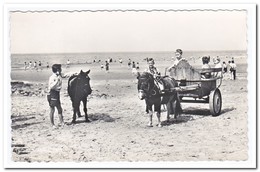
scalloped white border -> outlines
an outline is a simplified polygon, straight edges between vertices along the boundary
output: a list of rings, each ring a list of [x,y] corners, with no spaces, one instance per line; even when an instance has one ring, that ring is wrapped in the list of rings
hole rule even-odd
[[[44,11],[63,10],[76,11],[86,10],[90,11],[103,10],[166,10],[192,11],[195,10],[247,10],[248,13],[247,18],[247,24],[248,28],[247,33],[247,39],[248,43],[247,47],[248,59],[248,108],[248,135],[249,141],[248,148],[248,161],[210,161],[188,162],[119,162],[106,162],[76,163],[29,163],[15,162],[11,161],[10,149],[10,120],[6,114],[10,113],[10,90],[9,86],[10,80],[10,58],[3,58],[3,67],[4,73],[3,80],[5,84],[3,85],[4,89],[4,113],[2,114],[4,118],[4,167],[7,168],[256,168],[256,5],[254,4],[160,4],[155,4],[12,4],[4,5],[4,52],[3,57],[10,57],[9,46],[9,11]]]

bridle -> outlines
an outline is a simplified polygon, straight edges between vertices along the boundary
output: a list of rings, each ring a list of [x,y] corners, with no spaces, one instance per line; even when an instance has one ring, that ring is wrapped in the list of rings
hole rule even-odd
[[[152,77],[148,77],[147,79],[143,77],[142,79],[140,76],[139,80],[141,81],[140,86],[141,90],[140,88],[139,91],[144,93],[149,97],[156,96],[157,94],[156,89],[155,91],[156,86],[154,83],[152,87],[151,88],[151,83],[149,82],[155,82],[151,79],[153,79]],[[148,87],[147,85],[147,89],[145,89],[143,85],[145,84],[143,83],[147,83]]]

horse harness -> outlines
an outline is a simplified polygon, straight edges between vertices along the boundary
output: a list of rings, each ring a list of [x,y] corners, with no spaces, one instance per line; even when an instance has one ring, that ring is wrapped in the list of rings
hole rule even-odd
[[[155,83],[151,89],[150,86],[149,82],[147,81],[151,80],[151,77],[150,77],[144,81],[145,82],[147,82],[148,84],[148,88],[146,89],[142,89],[142,91],[146,91],[147,92],[147,96],[150,97],[157,96],[155,95],[160,96],[159,91],[156,91],[155,88],[159,89],[155,86],[157,85]],[[141,85],[143,85],[143,83],[142,81]]]
[[[169,90],[165,89],[165,93],[164,94],[160,94],[159,90],[158,85],[157,87],[155,83],[151,89],[150,88],[150,84],[148,84],[148,88],[146,89],[140,90],[142,91],[146,91],[147,93],[147,98],[156,97],[154,96],[161,97],[161,101],[164,105],[165,102],[168,102],[171,96],[174,95],[174,92],[173,92]],[[141,83],[142,86],[143,84],[143,82],[145,82],[149,83],[148,81],[152,79],[150,76],[149,78],[145,79],[147,78],[143,78],[142,80],[146,79],[146,80]],[[158,90],[159,91],[156,91],[156,87]]]

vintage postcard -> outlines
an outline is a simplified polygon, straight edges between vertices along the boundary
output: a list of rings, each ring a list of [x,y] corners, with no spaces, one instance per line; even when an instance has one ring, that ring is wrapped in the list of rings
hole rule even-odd
[[[202,4],[195,5],[183,4],[124,4],[96,5],[92,4],[74,5],[69,4],[53,5],[14,4],[5,6],[4,17],[5,21],[4,86],[5,101],[4,132],[5,168],[256,168],[256,42],[256,4],[214,4],[210,5]]]

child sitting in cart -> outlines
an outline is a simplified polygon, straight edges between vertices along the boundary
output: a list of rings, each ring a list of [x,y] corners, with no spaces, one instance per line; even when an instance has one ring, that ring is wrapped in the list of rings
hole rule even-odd
[[[164,86],[161,80],[161,78],[160,73],[154,65],[155,63],[153,58],[149,58],[148,61],[148,69],[145,70],[145,72],[148,72],[152,74],[154,78],[155,83],[158,87],[160,92],[162,93],[164,89]]]
[[[174,64],[167,68],[167,71],[170,72],[172,68],[176,67],[179,63],[179,62],[184,61],[188,62],[187,61],[186,59],[182,57],[183,51],[181,49],[177,49],[175,53],[175,58],[177,59],[174,60]]]
[[[208,64],[210,61],[210,56],[203,56],[202,59],[202,63],[203,63],[202,67],[202,71],[201,76],[203,79],[206,79],[211,77],[211,73],[209,72],[203,72],[203,69],[210,69],[211,68],[209,64]]]
[[[213,61],[215,65],[214,69],[215,68],[221,68],[221,71],[217,72],[215,72],[213,73],[214,77],[222,77],[222,67],[223,69],[220,58],[218,56],[214,59],[213,60]]]

